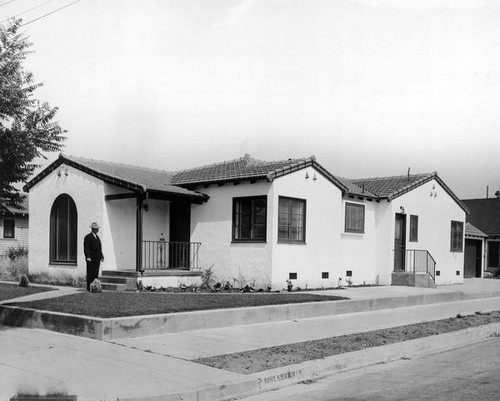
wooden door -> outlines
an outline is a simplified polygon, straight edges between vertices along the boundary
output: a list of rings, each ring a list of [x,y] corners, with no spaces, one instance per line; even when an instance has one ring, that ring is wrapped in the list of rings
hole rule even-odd
[[[394,257],[394,270],[405,270],[406,236],[406,215],[404,214],[396,213],[395,218]]]
[[[466,239],[465,242],[464,267],[464,278],[477,277],[481,277],[481,254],[482,248],[480,240],[476,240]]]

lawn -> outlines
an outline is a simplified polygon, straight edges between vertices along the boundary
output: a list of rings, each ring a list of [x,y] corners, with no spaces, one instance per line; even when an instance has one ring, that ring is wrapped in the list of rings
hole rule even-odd
[[[192,361],[220,369],[223,369],[238,373],[248,374],[304,362],[305,361],[320,359],[335,355],[414,339],[437,335],[487,324],[500,322],[500,310],[489,313],[477,313],[473,315],[462,316],[434,321],[418,323],[409,325],[361,333],[347,335],[278,346],[230,354],[197,359]]]
[[[105,318],[157,314],[231,308],[300,303],[343,300],[348,298],[336,296],[327,296],[304,293],[161,293],[139,292],[114,292],[92,293],[84,292],[61,297],[30,302],[17,302],[8,304],[28,308]]]
[[[42,292],[55,290],[53,288],[47,287],[36,287],[32,286],[28,287],[21,287],[16,283],[0,283],[0,301],[11,299]]]

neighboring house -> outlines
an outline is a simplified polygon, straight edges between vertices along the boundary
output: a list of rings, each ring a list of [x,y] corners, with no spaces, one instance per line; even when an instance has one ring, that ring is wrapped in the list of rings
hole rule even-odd
[[[28,197],[19,208],[14,208],[3,205],[0,204],[0,257],[5,256],[10,248],[28,248]]]
[[[487,239],[488,235],[472,224],[467,220],[465,230],[465,239],[464,262],[464,277],[469,278],[474,277],[479,278],[483,277],[483,273],[485,269],[484,257],[486,248]]]
[[[500,269],[500,198],[486,198],[484,199],[475,199],[463,200],[469,209],[470,213],[467,218],[467,222],[476,227],[483,235],[481,243],[476,240],[475,242],[469,241],[471,247],[474,246],[474,249],[470,248],[470,256],[468,251],[466,255],[466,260],[472,260],[472,253],[476,254],[477,263],[481,272],[485,271],[494,272]],[[481,277],[479,274],[475,276]]]
[[[85,271],[82,243],[92,221],[100,223],[105,260],[103,268],[107,271],[122,270],[141,272],[143,282],[158,286],[189,281],[186,271],[199,276],[200,269],[212,268],[217,281],[280,289],[286,287],[286,280],[291,279],[295,288],[317,288],[353,284],[413,284],[421,276],[422,285],[462,283],[464,260],[463,253],[466,207],[435,173],[359,180],[348,180],[333,176],[312,157],[271,162],[256,160],[247,155],[235,160],[177,172],[170,172],[61,155],[58,159],[30,181],[25,187],[30,193],[30,271],[68,272],[83,275]]]

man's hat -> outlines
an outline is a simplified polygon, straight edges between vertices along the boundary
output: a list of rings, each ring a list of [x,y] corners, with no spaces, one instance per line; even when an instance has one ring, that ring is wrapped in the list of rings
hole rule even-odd
[[[91,229],[98,229],[100,228],[98,224],[99,223],[93,222],[92,222],[90,226]]]

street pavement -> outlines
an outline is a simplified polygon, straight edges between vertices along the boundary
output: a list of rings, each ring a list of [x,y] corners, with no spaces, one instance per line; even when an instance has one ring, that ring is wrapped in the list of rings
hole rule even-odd
[[[341,373],[315,381],[308,381],[270,392],[263,393],[245,398],[245,401],[353,401],[468,401],[472,400],[489,401],[500,401],[500,338],[491,338],[484,341],[464,347],[415,359],[403,359],[387,364],[379,364]]]
[[[191,362],[194,358],[262,348],[277,345],[402,325],[483,311],[500,310],[500,280],[467,280],[464,285],[441,287],[436,290],[405,287],[379,287],[351,288],[342,290],[341,294],[355,300],[381,298],[391,296],[404,298],[410,295],[458,291],[466,294],[472,299],[463,301],[431,304],[288,321],[211,329],[117,340],[106,342],[41,330],[0,326],[0,400],[8,400],[16,395],[27,391],[41,395],[56,392],[77,396],[79,400],[168,400],[172,399],[199,400],[218,399],[231,393],[231,389],[241,393],[256,391],[251,377],[212,368]],[[60,290],[52,292],[53,296],[62,295]],[[51,293],[41,293],[29,297],[44,296]]]

